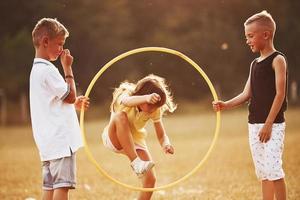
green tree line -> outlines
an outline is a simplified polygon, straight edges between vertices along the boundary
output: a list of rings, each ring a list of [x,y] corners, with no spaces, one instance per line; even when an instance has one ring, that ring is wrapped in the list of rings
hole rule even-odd
[[[29,78],[34,52],[31,39],[31,31],[38,20],[44,17],[51,17],[56,18],[68,28],[70,35],[66,42],[65,47],[70,49],[75,59],[73,67],[78,89],[84,92],[93,77],[105,63],[120,54],[132,49],[147,46],[160,46],[174,49],[180,51],[188,56],[201,66],[224,99],[240,92],[243,87],[249,71],[249,63],[258,55],[253,55],[245,43],[243,22],[254,13],[266,10],[272,14],[277,24],[277,30],[275,40],[275,47],[287,55],[289,67],[289,80],[300,82],[300,71],[298,66],[300,62],[299,53],[300,43],[298,39],[300,32],[300,26],[298,21],[300,17],[300,4],[298,0],[291,0],[279,2],[274,0],[253,0],[249,1],[237,0],[171,0],[142,0],[138,1],[120,0],[113,1],[105,0],[101,1],[91,0],[33,0],[29,1],[21,0],[0,1],[2,24],[0,28],[0,56],[1,60],[0,73],[0,89],[5,92],[9,102],[13,105],[18,103],[21,95],[28,96],[28,88]],[[197,100],[210,95],[206,84],[193,68],[177,57],[160,53],[150,53],[150,52],[129,57],[111,67],[97,83],[92,95],[99,104],[111,98],[112,88],[117,86],[119,82],[126,79],[134,81],[149,73],[153,73],[166,77],[178,99]],[[54,63],[60,68],[60,62]]]

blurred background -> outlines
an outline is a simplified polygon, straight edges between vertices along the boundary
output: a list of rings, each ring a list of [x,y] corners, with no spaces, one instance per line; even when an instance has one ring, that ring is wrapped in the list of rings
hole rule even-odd
[[[258,0],[245,1],[239,0],[190,0],[186,1],[178,0],[167,1],[153,0],[130,1],[60,0],[33,0],[29,2],[24,0],[0,1],[2,23],[0,29],[0,56],[1,60],[0,73],[0,101],[1,125],[18,124],[25,124],[29,122],[28,93],[29,76],[34,56],[34,51],[31,39],[31,31],[38,20],[44,17],[56,18],[64,24],[70,32],[70,36],[66,42],[65,48],[69,48],[75,59],[73,67],[79,93],[84,93],[91,80],[103,65],[116,56],[131,49],[147,46],[160,46],[175,49],[187,55],[203,68],[217,89],[219,97],[225,99],[237,94],[242,90],[248,75],[250,62],[256,57],[245,43],[243,22],[254,13],[266,10],[271,13],[277,24],[277,29],[275,39],[275,47],[287,55],[288,60],[289,74],[289,104],[299,104],[300,58],[299,54],[300,42],[298,38],[300,34],[299,14],[300,4],[298,0],[290,0],[282,2],[271,0],[262,1]],[[163,53],[142,53],[125,59],[108,70],[101,79],[100,87],[94,89],[95,104],[103,104],[111,100],[112,89],[125,79],[133,82],[150,73],[160,75],[166,78],[176,97],[176,101],[198,101],[210,97],[210,93],[202,92],[207,86],[192,68],[180,59]],[[60,62],[55,62],[56,66],[61,69]]]

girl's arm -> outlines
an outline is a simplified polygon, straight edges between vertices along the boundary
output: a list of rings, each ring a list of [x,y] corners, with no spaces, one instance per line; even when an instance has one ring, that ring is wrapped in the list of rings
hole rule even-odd
[[[166,133],[162,122],[160,121],[156,122],[155,121],[154,125],[157,137],[158,140],[160,144],[163,148],[164,152],[167,153],[173,154],[174,153],[174,149],[170,142],[168,137]]]
[[[151,93],[153,94],[143,95],[129,96],[125,96],[121,99],[121,103],[126,106],[129,107],[131,107],[139,105],[145,103],[155,104],[157,102],[161,99],[159,95],[155,93]]]
[[[262,142],[266,142],[270,139],[271,135],[272,126],[275,119],[279,111],[280,110],[285,97],[286,83],[286,64],[285,60],[283,56],[279,55],[274,58],[273,62],[273,66],[272,66],[275,72],[275,73],[276,95],[275,95],[272,106],[269,113],[264,125],[259,134],[260,136],[260,141]]]

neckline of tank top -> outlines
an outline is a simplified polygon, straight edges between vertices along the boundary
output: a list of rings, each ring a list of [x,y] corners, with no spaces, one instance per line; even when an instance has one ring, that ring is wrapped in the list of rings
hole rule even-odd
[[[268,56],[261,60],[258,59],[260,58],[256,58],[256,63],[261,63],[268,59],[269,58],[276,53],[278,53],[278,51],[275,51],[273,52],[269,55]]]

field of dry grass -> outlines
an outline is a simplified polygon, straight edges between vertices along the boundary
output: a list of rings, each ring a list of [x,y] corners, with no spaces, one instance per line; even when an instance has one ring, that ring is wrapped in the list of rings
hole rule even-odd
[[[222,112],[222,122],[220,134],[216,145],[211,154],[200,170],[187,180],[172,188],[154,193],[153,200],[194,200],[198,199],[213,200],[221,199],[226,200],[250,200],[260,199],[260,185],[255,176],[247,138],[247,111],[238,111]],[[180,114],[164,118],[165,127],[174,145],[176,151],[174,155],[164,155],[156,140],[152,127],[149,126],[148,144],[153,158],[156,163],[157,185],[160,186],[173,181],[183,176],[197,165],[207,150],[212,140],[215,120],[215,115],[211,112],[204,113]],[[41,193],[41,173],[39,156],[31,134],[31,127],[10,127],[8,128],[0,128],[0,199],[15,199],[26,200],[40,199]],[[70,193],[71,199],[106,200],[132,200],[136,198],[138,192],[129,190],[113,183],[98,173],[96,169],[89,161],[83,149],[77,154],[78,176],[78,188]],[[138,180],[130,169],[128,160],[123,156],[112,153],[103,148],[100,139],[100,133],[106,122],[100,120],[86,123],[87,141],[94,156],[102,167],[112,176],[125,183],[139,186]],[[284,167],[286,174],[286,181],[288,189],[288,199],[300,199],[300,189],[299,185],[300,179],[300,147],[298,143],[300,140],[299,109],[290,109],[287,113],[287,128],[285,141],[284,162]]]

